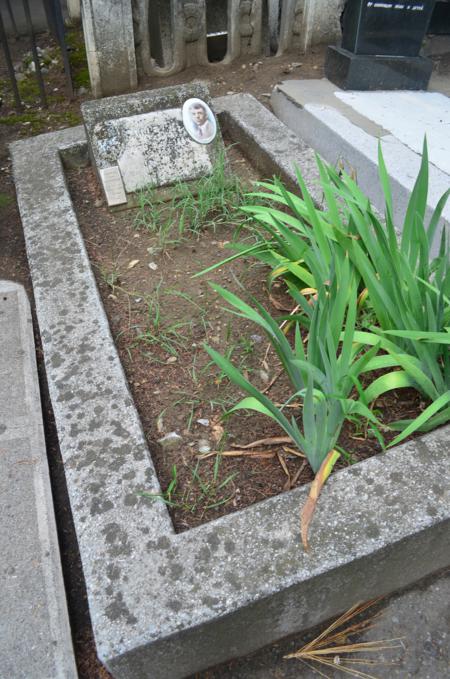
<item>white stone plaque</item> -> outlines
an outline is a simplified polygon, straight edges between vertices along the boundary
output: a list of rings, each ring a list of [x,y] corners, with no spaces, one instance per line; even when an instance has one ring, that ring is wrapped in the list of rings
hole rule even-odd
[[[117,163],[126,193],[131,193],[149,185],[156,187],[166,186],[178,181],[195,180],[212,172],[212,164],[207,145],[196,143],[184,128],[181,109],[168,109],[160,111],[119,118],[95,125],[93,131],[96,147],[96,155],[105,162]]]
[[[106,168],[100,169],[100,175],[108,206],[115,206],[127,203],[127,200],[121,174],[118,166],[112,166]]]

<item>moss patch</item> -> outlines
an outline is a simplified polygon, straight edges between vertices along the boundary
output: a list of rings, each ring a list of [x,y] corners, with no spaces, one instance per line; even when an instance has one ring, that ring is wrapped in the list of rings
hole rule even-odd
[[[81,116],[73,111],[55,112],[51,112],[46,110],[37,112],[29,112],[18,114],[14,114],[0,119],[0,125],[13,126],[23,124],[22,134],[37,134],[59,126],[69,127],[77,125],[81,123]]]
[[[90,88],[90,81],[87,63],[86,51],[82,31],[78,29],[69,29],[66,33],[66,43],[68,48],[69,58],[72,74],[73,83],[75,88],[85,87],[86,88]]]
[[[12,197],[7,194],[3,193],[0,193],[0,209],[1,209],[11,204],[13,201]]]

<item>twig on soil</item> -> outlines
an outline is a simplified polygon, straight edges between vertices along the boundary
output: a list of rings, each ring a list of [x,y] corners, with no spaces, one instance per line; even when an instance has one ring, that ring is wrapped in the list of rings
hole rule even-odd
[[[277,453],[269,451],[245,450],[231,450],[227,451],[212,451],[208,453],[198,455],[200,459],[206,459],[213,456],[220,455],[226,457],[237,457],[241,456],[250,457],[254,457],[267,459],[274,458]]]
[[[294,475],[291,480],[291,488],[295,487],[295,485],[297,482],[307,463],[307,460],[305,459],[300,467]]]
[[[284,372],[284,369],[282,369],[269,383],[262,391],[263,394],[267,393],[279,378]]]
[[[292,439],[289,437],[272,437],[270,438],[266,438],[258,440],[248,444],[243,445],[237,444],[231,444],[233,448],[244,449],[242,450],[254,448],[260,446],[269,446],[292,442]]]
[[[284,485],[283,490],[285,491],[290,489],[291,487],[291,478],[290,473],[285,460],[283,456],[277,451],[276,455],[280,465],[287,477],[287,480]]]
[[[283,446],[283,450],[289,454],[297,456],[297,457],[306,458],[306,455],[305,455],[298,450],[291,448],[292,447]]]

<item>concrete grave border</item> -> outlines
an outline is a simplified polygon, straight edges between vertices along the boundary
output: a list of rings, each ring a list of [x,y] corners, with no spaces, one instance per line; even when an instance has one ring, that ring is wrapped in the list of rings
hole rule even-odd
[[[176,679],[250,651],[289,634],[313,626],[358,601],[391,592],[447,565],[450,559],[448,535],[450,503],[444,487],[450,437],[450,426],[331,476],[312,524],[310,553],[304,553],[299,541],[299,511],[309,488],[298,488],[177,536],[164,504],[147,502],[135,496],[138,489],[158,491],[158,483],[140,423],[111,335],[66,185],[62,159],[86,152],[82,126],[16,142],[11,147],[19,207],[23,222],[48,379],[87,588],[90,611],[99,657],[117,679]],[[250,95],[237,95],[213,101],[221,123],[259,165],[295,179],[290,167],[295,160],[303,172],[313,166],[313,152]]]

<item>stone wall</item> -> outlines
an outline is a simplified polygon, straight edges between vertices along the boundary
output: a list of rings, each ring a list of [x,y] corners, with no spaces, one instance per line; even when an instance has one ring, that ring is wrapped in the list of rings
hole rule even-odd
[[[333,43],[340,37],[339,21],[343,0],[139,0],[83,0],[82,15],[91,80],[95,97],[130,91],[136,84],[138,75],[163,77],[181,71],[192,64],[202,65],[218,59],[211,52],[212,39],[223,42],[223,51],[219,59],[226,64],[240,56],[279,55],[287,51],[304,53],[312,45],[320,43]]]

